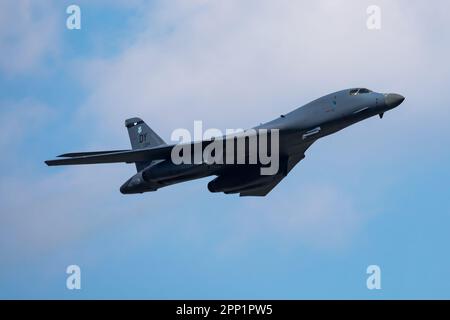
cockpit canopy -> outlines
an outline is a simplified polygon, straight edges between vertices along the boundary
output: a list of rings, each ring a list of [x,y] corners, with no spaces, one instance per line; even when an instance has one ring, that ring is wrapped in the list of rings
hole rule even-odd
[[[354,88],[356,89],[351,89],[349,92],[350,95],[355,96],[360,94],[364,94],[371,93],[372,91],[368,89],[364,88]]]

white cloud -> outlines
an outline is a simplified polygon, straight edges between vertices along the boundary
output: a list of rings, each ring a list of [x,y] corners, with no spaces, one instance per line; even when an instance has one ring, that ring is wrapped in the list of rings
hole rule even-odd
[[[169,3],[161,2],[148,11],[148,24],[137,37],[137,41],[114,58],[87,62],[82,77],[92,92],[80,115],[80,119],[101,119],[92,130],[107,130],[111,135],[97,135],[98,145],[124,139],[123,119],[136,115],[141,116],[157,131],[167,138],[172,128],[192,126],[193,120],[202,119],[210,127],[247,127],[272,118],[310,100],[334,90],[361,85],[384,91],[398,91],[405,94],[410,102],[423,97],[416,89],[421,86],[437,91],[427,80],[430,59],[434,58],[434,50],[430,50],[430,39],[425,36],[433,30],[428,24],[430,17],[417,16],[422,12],[431,12],[422,5],[412,5],[408,2],[381,1],[383,27],[378,33],[366,29],[366,4],[359,1],[317,1],[309,3],[293,1],[178,1]],[[325,217],[322,224],[334,223],[333,206],[313,208],[314,197],[305,197],[305,203],[310,203],[308,213],[298,217],[302,224],[319,227],[312,218],[313,214]],[[358,217],[349,199],[344,203],[342,233],[356,228],[347,217]],[[403,126],[416,135],[424,134],[408,127],[430,112],[417,108],[409,112]],[[437,79],[431,79],[439,85],[450,77],[450,72],[435,70]],[[370,126],[369,134],[388,137],[388,131]],[[332,203],[336,202],[335,190],[325,188],[325,194]],[[440,104],[436,103],[427,107],[443,114],[448,114]],[[387,122],[386,126],[394,126],[397,131],[400,125]],[[282,221],[295,218],[293,213]],[[441,2],[440,6],[447,7],[447,2]],[[336,234],[334,241],[338,239],[343,234]],[[411,76],[412,68],[416,74]]]
[[[351,246],[354,239],[372,216],[373,212],[359,212],[355,201],[351,196],[337,186],[328,184],[318,184],[313,182],[308,184],[296,185],[289,188],[283,188],[283,193],[275,191],[265,198],[261,199],[240,199],[242,206],[235,212],[230,212],[233,228],[229,237],[219,244],[217,248],[221,254],[226,255],[244,252],[249,248],[247,246],[264,239],[270,243],[277,243],[281,251],[288,251],[302,247],[309,247],[317,250],[333,252],[347,249]]]
[[[202,119],[211,127],[248,127],[270,119],[331,91],[362,85],[381,91],[397,91],[405,94],[412,101],[420,96],[415,88],[422,86],[428,90],[437,90],[430,83],[440,88],[450,77],[448,67],[443,66],[439,69],[429,69],[429,62],[436,58],[444,63],[444,55],[435,56],[435,51],[429,49],[430,40],[425,35],[430,32],[428,17],[417,17],[418,12],[422,12],[423,6],[384,1],[380,2],[383,12],[383,26],[381,31],[369,31],[366,27],[366,3],[359,1],[317,1],[309,3],[294,1],[179,1],[168,4],[163,2],[149,10],[148,23],[133,45],[123,49],[123,53],[115,58],[88,62],[85,67],[84,78],[92,92],[80,115],[81,119],[92,118],[102,119],[101,129],[117,127],[109,139],[115,139],[124,133],[117,126],[127,117],[140,115],[167,137],[173,128],[192,126],[193,120]],[[420,109],[414,114],[419,117],[425,113]],[[442,109],[437,103],[431,108]],[[441,2],[440,6],[447,7],[447,2]],[[431,83],[428,77],[432,73]]]
[[[310,100],[334,90],[362,85],[378,90],[404,92],[410,107],[407,120],[386,123],[390,130],[371,129],[365,133],[387,136],[401,126],[413,136],[422,137],[424,129],[416,124],[432,110],[439,115],[438,124],[442,128],[448,113],[442,92],[450,77],[447,59],[449,49],[433,37],[433,26],[442,24],[446,18],[442,13],[448,4],[442,1],[436,6],[406,2],[381,1],[383,24],[381,32],[367,31],[366,26],[366,3],[359,1],[324,1],[304,2],[282,1],[178,1],[146,7],[138,2],[139,8],[148,9],[148,24],[132,45],[127,47],[116,57],[86,62],[78,75],[89,90],[89,98],[78,114],[79,127],[92,131],[92,145],[99,147],[127,140],[122,120],[133,115],[142,116],[149,125],[166,137],[177,127],[191,127],[194,120],[201,119],[210,127],[247,127],[272,118]],[[2,216],[2,244],[10,243],[17,236],[17,248],[46,250],[84,235],[121,215],[121,210],[146,208],[141,198],[118,196],[118,186],[132,171],[115,166],[104,168],[92,167],[74,168],[50,175],[48,179],[2,179],[0,196]],[[286,194],[276,194],[266,199],[230,199],[246,206],[230,217],[234,222],[230,236],[219,245],[220,251],[269,234],[273,239],[288,243],[309,245],[317,248],[339,248],[348,244],[367,220],[367,214],[359,211],[357,201],[336,186],[325,184],[316,185],[306,182]],[[13,31],[4,30],[14,20],[3,12],[0,39],[0,49],[5,50],[0,67],[13,72],[25,70],[39,64],[52,47],[53,19],[30,19],[30,2],[22,1],[18,9],[7,3],[20,25]],[[160,190],[157,197],[152,197],[152,207],[161,210],[154,201],[163,203],[167,195]],[[19,32],[24,36],[16,43],[9,43],[10,32]],[[300,210],[284,199],[297,199]],[[193,197],[181,195],[179,201],[195,201]],[[421,109],[418,104],[424,104],[430,96],[433,102]],[[11,65],[7,59],[17,54],[17,58]],[[181,226],[189,221],[176,221]],[[353,139],[362,143],[359,136]],[[99,131],[109,134],[94,134]]]
[[[124,225],[140,219],[139,215],[145,214],[149,217],[153,216],[154,221],[160,221],[156,213],[161,211],[162,201],[157,199],[152,200],[152,211],[146,210],[146,197],[124,197],[119,192],[120,183],[125,181],[132,172],[131,167],[106,166],[92,167],[78,167],[50,173],[45,177],[38,178],[26,175],[4,176],[0,182],[0,254],[3,266],[14,264],[20,261],[59,251],[81,239],[88,239],[95,233],[115,225]],[[146,232],[151,233],[153,227],[147,224]]]
[[[53,113],[52,109],[46,105],[40,102],[25,98],[19,101],[8,101],[6,100],[0,101],[0,148],[7,149],[18,145],[26,135],[29,135],[41,126],[47,122]]]
[[[9,75],[21,74],[25,72],[34,71],[42,67],[42,63],[47,59],[55,56],[58,50],[58,36],[59,32],[63,27],[57,27],[58,20],[55,8],[50,1],[12,0],[1,1],[0,8],[0,51],[2,52],[0,56],[0,70]]]

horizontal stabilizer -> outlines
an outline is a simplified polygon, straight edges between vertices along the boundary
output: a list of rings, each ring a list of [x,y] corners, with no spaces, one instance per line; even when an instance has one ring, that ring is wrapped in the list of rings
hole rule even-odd
[[[123,152],[128,151],[132,151],[130,150],[110,150],[108,151],[100,151],[82,152],[76,152],[59,155],[56,157],[63,158],[67,158],[87,156],[103,154],[112,153]]]
[[[146,149],[132,150],[115,152],[113,151],[106,153],[79,156],[75,156],[64,159],[48,160],[44,162],[49,166],[68,165],[94,164],[101,163],[117,163],[121,162],[130,163],[142,161],[170,159],[171,153],[173,146],[165,146]]]

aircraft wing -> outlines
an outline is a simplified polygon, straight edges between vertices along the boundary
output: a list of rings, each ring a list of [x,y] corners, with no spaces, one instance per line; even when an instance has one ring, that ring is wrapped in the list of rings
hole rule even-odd
[[[276,175],[272,181],[266,184],[252,189],[248,189],[240,191],[239,193],[241,197],[250,196],[258,196],[263,197],[265,196],[272,191],[272,189],[276,187],[284,178],[285,176],[280,175]]]
[[[58,156],[59,159],[44,161],[48,166],[68,165],[95,164],[104,163],[121,163],[119,162],[131,163],[144,161],[161,160],[170,159],[172,150],[175,145],[163,145],[161,146],[143,149],[125,150],[97,151],[87,152],[78,152],[62,154]],[[191,158],[193,160],[193,153],[198,149],[203,151],[205,147],[215,140],[205,140],[203,141],[195,142],[184,144],[185,145],[189,145],[192,153]],[[226,148],[226,139],[233,139],[233,138],[224,137],[217,139],[223,141],[224,145],[224,153]],[[245,138],[245,136],[240,136],[239,139]]]
[[[246,170],[244,171],[240,170],[235,172],[229,171],[227,176],[232,182],[228,189],[225,189],[221,192],[237,194],[238,192],[240,196],[257,196],[264,197],[273,190],[288,174],[295,166],[299,162],[305,157],[303,152],[290,155],[288,158],[280,162],[280,170],[278,174],[271,176],[263,176],[259,174],[259,169],[256,169],[256,175],[254,171]],[[238,182],[237,186],[233,186],[233,180]]]

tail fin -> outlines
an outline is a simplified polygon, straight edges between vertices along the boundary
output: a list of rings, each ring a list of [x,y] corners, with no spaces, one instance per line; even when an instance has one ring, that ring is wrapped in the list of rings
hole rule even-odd
[[[127,128],[131,144],[133,150],[161,146],[166,144],[163,139],[156,134],[142,119],[136,117],[134,118],[128,119],[125,121],[125,125]],[[147,162],[136,162],[136,168],[138,172],[142,170],[151,164],[151,161]]]

